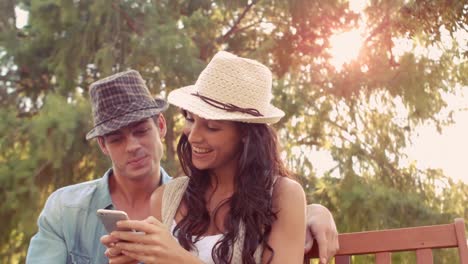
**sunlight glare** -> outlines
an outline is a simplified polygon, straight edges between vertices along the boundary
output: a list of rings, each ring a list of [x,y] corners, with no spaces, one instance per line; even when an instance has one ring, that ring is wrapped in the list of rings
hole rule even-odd
[[[17,28],[19,29],[23,28],[27,24],[29,13],[26,11],[18,7],[15,7],[16,25]]]
[[[354,12],[356,13],[360,13],[361,12],[367,7],[368,3],[368,1],[366,0],[350,0],[349,3],[349,9]]]
[[[334,66],[337,71],[341,71],[343,64],[348,63],[353,60],[356,59],[359,54],[361,47],[363,43],[362,30],[358,29],[355,29],[350,31],[336,34],[330,38],[330,43],[331,47],[329,51],[332,57],[330,63]]]

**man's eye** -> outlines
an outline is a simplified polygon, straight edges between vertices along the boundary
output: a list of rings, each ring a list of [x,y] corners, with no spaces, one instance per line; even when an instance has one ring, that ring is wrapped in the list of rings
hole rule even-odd
[[[143,128],[145,129],[139,129],[134,132],[138,135],[142,135],[146,133],[149,129],[147,128]]]
[[[122,139],[122,137],[117,136],[115,137],[109,137],[108,140],[110,143],[117,143],[121,141]]]

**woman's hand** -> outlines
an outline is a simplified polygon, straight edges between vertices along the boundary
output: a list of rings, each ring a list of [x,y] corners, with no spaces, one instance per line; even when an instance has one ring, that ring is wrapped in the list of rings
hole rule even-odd
[[[109,259],[109,264],[135,264],[139,262],[133,258],[130,257],[122,254],[120,249],[116,248],[115,245],[119,240],[116,238],[110,235],[105,235],[101,237],[100,242],[107,248],[105,252],[106,257]]]
[[[155,218],[151,216],[142,221],[130,220],[119,221],[116,225],[120,228],[131,228],[140,232],[135,232],[115,231],[111,233],[111,236],[119,240],[115,245],[115,249],[121,250],[122,254],[147,264],[154,263],[162,264],[167,263],[203,263],[195,257],[189,252],[180,246],[176,240],[167,229],[168,228]]]

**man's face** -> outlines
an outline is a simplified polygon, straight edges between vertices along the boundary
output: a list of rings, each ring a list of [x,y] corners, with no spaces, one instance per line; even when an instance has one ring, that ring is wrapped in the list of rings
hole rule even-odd
[[[154,118],[156,122],[151,118],[145,119],[131,124],[116,131],[107,134],[98,140],[100,146],[103,153],[109,156],[112,161],[114,174],[120,177],[124,177],[131,180],[141,180],[150,177],[155,177],[159,175],[160,163],[163,153],[163,148],[161,140],[165,135],[166,131],[166,125],[164,116],[160,115]]]

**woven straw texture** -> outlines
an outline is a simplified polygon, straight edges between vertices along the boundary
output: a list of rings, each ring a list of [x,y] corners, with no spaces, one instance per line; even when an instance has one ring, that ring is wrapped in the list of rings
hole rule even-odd
[[[272,87],[272,73],[266,66],[254,60],[239,57],[225,51],[221,51],[216,54],[207,66],[202,72],[194,85],[188,86],[174,90],[169,94],[168,99],[169,103],[184,109],[206,119],[217,120],[225,120],[258,123],[274,123],[284,116],[284,112],[270,104],[272,97],[271,89]],[[250,108],[257,109],[263,116],[254,116],[247,113],[235,112],[231,112],[209,105],[197,96],[191,94],[196,93],[226,104],[231,104],[243,108]]]

